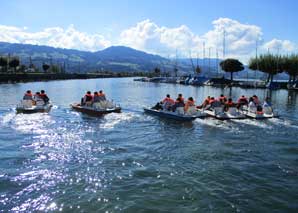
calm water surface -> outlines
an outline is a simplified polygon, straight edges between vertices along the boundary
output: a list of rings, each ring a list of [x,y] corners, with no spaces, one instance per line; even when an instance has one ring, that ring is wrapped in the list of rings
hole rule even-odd
[[[265,90],[219,89],[208,87],[197,87],[178,85],[135,82],[129,79],[72,80],[31,83],[0,84],[0,211],[53,211],[76,212],[218,212],[298,212],[298,93],[281,90],[269,92]],[[235,121],[222,121],[206,119],[183,124],[143,114],[142,108],[152,104],[163,98],[167,92],[174,96],[182,92],[185,97],[192,96],[200,103],[207,95],[217,96],[223,93],[236,98],[242,94],[249,95],[256,94],[263,99],[266,95],[271,95],[274,105],[279,111],[281,118],[264,121],[247,120]],[[108,96],[123,107],[123,113],[107,115],[103,118],[88,117],[69,109],[69,104],[78,101],[86,90],[100,90],[104,90]],[[16,115],[13,109],[27,89],[36,90],[45,89],[52,100],[54,106],[50,114]]]

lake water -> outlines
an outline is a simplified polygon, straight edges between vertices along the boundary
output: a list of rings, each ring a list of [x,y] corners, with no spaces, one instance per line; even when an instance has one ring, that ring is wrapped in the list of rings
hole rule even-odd
[[[180,85],[134,82],[131,78],[112,79],[73,80],[29,83],[7,84],[0,84],[0,212],[15,211],[113,212],[294,212],[298,210],[298,93],[282,90],[272,91],[234,88],[232,90],[207,87],[196,87]],[[229,121],[220,121],[212,119],[198,119],[191,123],[179,123],[144,114],[141,108],[154,104],[168,93],[175,97],[178,93],[183,93],[185,97],[193,96],[197,102],[202,102],[207,95],[218,96],[222,93],[231,95],[234,99],[242,94],[249,95],[257,94],[261,99],[271,94],[273,104],[278,110],[281,118],[262,121],[249,120]],[[70,103],[79,101],[86,90],[100,90],[104,90],[108,97],[121,104],[124,111],[120,114],[110,114],[102,118],[89,117],[73,111],[69,107]],[[14,109],[26,89],[34,91],[45,89],[55,105],[49,114],[16,115]]]

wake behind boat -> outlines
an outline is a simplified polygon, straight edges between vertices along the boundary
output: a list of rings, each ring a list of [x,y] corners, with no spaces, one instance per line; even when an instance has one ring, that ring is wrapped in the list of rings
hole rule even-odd
[[[223,107],[214,107],[216,108],[204,109],[200,109],[200,111],[206,113],[208,116],[213,117],[220,120],[224,120],[239,119],[245,119],[246,117],[242,112],[238,111],[236,107],[231,107],[227,110],[229,111],[224,111]]]

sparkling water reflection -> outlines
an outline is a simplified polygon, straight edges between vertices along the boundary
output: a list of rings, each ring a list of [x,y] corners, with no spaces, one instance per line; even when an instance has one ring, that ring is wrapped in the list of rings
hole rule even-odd
[[[96,80],[78,80],[0,85],[0,166],[0,211],[77,211],[90,212],[95,211],[124,212],[155,211],[180,212],[196,211],[206,212],[218,212],[293,211],[297,210],[298,188],[297,178],[298,174],[298,151],[297,132],[298,126],[297,93],[281,90],[269,92],[264,90],[220,89],[209,87],[196,87],[177,85],[134,82],[130,79],[98,79]],[[247,120],[221,121],[210,119],[196,120],[192,123],[179,123],[146,115],[142,111],[142,107],[151,105],[168,93],[174,96],[180,92],[201,102],[208,95],[218,96],[222,92],[235,98],[242,94],[250,95],[254,93],[262,98],[270,94],[274,104],[279,110],[281,118],[264,121]],[[123,107],[123,113],[108,115],[102,118],[89,117],[70,110],[69,104],[78,100],[86,89],[94,90],[104,89],[108,95]],[[55,105],[49,114],[16,115],[13,109],[24,91],[28,89],[36,90],[41,88],[47,90]]]

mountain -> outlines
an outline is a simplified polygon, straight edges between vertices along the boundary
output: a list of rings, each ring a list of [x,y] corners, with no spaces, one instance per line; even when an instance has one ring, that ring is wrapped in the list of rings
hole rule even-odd
[[[150,54],[127,47],[123,46],[112,46],[101,51],[94,52],[82,51],[70,49],[56,48],[47,46],[43,46],[26,44],[19,44],[0,42],[0,55],[8,55],[20,57],[22,64],[29,65],[30,61],[39,68],[43,63],[54,64],[60,64],[61,66],[65,66],[67,72],[87,72],[99,70],[119,72],[122,71],[152,71],[156,67],[161,67],[162,63],[169,70],[173,66],[169,60],[157,55]]]

